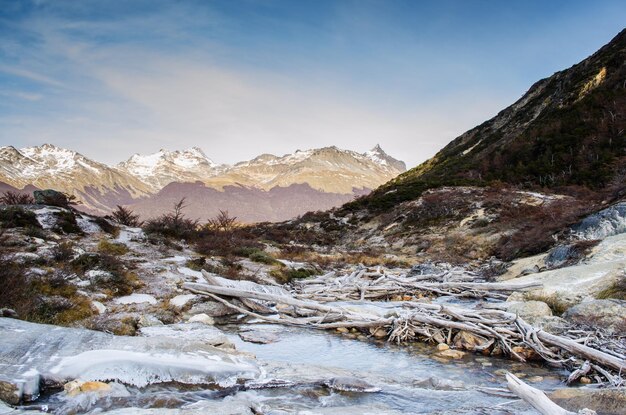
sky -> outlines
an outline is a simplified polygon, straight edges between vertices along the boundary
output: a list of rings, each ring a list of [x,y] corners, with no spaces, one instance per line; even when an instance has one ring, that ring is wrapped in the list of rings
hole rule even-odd
[[[233,163],[265,153],[279,154],[331,145],[362,152],[380,144],[389,154],[414,166],[430,157],[456,136],[488,119],[523,95],[534,82],[579,62],[608,42],[626,25],[626,1],[614,1],[383,0],[99,0],[0,0],[0,144],[22,147],[49,143],[76,150],[91,158],[111,164],[127,159],[131,154],[199,147],[216,163]]]

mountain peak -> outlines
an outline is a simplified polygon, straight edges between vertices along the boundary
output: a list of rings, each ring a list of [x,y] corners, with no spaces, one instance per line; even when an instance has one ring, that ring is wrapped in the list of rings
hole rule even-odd
[[[363,156],[383,166],[389,166],[400,171],[405,171],[406,167],[405,163],[390,156],[385,152],[379,144],[376,144],[372,149],[364,153],[363,152]]]

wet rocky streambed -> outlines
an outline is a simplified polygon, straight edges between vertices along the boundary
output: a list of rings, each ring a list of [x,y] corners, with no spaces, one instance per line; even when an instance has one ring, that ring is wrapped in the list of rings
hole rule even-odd
[[[231,319],[217,329],[198,323],[146,328],[143,337],[112,336],[90,331],[54,328],[1,318],[3,336],[21,336],[27,331],[40,342],[30,340],[18,367],[24,379],[36,372],[53,373],[52,378],[96,380],[109,383],[104,392],[98,388],[77,392],[55,388],[42,389],[39,398],[14,410],[4,407],[0,413],[17,413],[43,410],[56,413],[174,413],[179,414],[212,413],[218,414],[261,413],[265,414],[306,413],[360,414],[364,413],[535,414],[534,410],[507,392],[504,375],[508,370],[535,387],[548,391],[561,387],[568,373],[542,364],[526,363],[468,353],[459,358],[439,358],[436,346],[421,343],[395,344],[351,332],[321,331]],[[9,374],[7,364],[11,357],[4,352],[1,362],[3,375]],[[23,392],[37,393],[25,382]],[[40,383],[52,383],[42,377]]]

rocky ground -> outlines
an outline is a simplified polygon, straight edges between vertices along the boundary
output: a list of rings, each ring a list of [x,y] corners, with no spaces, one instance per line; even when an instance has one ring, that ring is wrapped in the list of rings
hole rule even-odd
[[[33,205],[9,215],[3,207],[2,270],[5,287],[2,294],[2,315],[13,319],[0,319],[2,333],[15,333],[10,348],[5,335],[0,357],[0,394],[5,403],[16,404],[39,396],[39,387],[63,391],[68,396],[90,388],[111,390],[121,396],[126,394],[124,386],[144,386],[157,380],[181,382],[181,377],[189,376],[189,366],[194,366],[198,376],[238,383],[258,378],[259,364],[235,347],[231,339],[213,325],[230,324],[237,312],[221,303],[184,290],[183,283],[206,282],[206,275],[224,275],[276,286],[286,274],[296,278],[333,271],[345,273],[357,268],[385,264],[399,274],[413,275],[452,268],[450,263],[420,260],[421,264],[413,266],[408,253],[380,256],[361,254],[342,255],[310,245],[307,253],[266,241],[264,252],[245,258],[204,257],[184,241],[146,235],[142,229],[129,227],[62,208]],[[586,330],[592,329],[607,341],[620,343],[625,348],[626,306],[625,300],[626,239],[621,205],[617,205],[572,229],[572,236],[546,253],[507,263],[497,262],[498,276],[493,277],[494,261],[475,261],[464,266],[483,278],[514,282],[541,282],[542,288],[522,293],[513,293],[500,307],[549,332],[557,333],[577,327]],[[238,335],[245,342],[271,345],[280,334],[243,325]],[[108,378],[98,375],[100,369],[148,359],[148,364],[141,365],[142,379],[124,377],[128,367]],[[86,366],[81,366],[94,350],[106,350],[108,354],[98,365],[88,364],[93,384],[82,385]],[[489,217],[489,212],[479,207],[461,220],[460,227]],[[376,334],[340,330],[339,335],[375,342]],[[73,328],[79,331],[71,332],[39,325],[25,326],[14,318]],[[413,298],[423,302],[443,301],[430,293],[415,293]],[[453,349],[435,351],[445,359],[454,359]],[[581,376],[577,384],[595,383],[594,377]],[[598,241],[579,251],[580,241]],[[389,301],[402,301],[407,299],[390,297]],[[100,384],[113,378],[118,382]],[[49,341],[41,340],[42,336],[51,336]]]

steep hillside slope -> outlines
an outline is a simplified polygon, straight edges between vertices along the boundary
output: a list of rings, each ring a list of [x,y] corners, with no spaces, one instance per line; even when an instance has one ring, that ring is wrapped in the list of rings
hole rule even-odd
[[[526,187],[559,189],[571,185],[583,186],[594,191],[607,190],[623,195],[626,166],[625,154],[626,142],[624,131],[626,127],[626,29],[608,44],[580,63],[534,84],[522,98],[489,120],[458,137],[427,162],[397,177],[362,199],[347,206],[348,210],[366,207],[373,211],[382,211],[400,202],[417,198],[426,189],[449,185],[485,185],[498,181]]]

